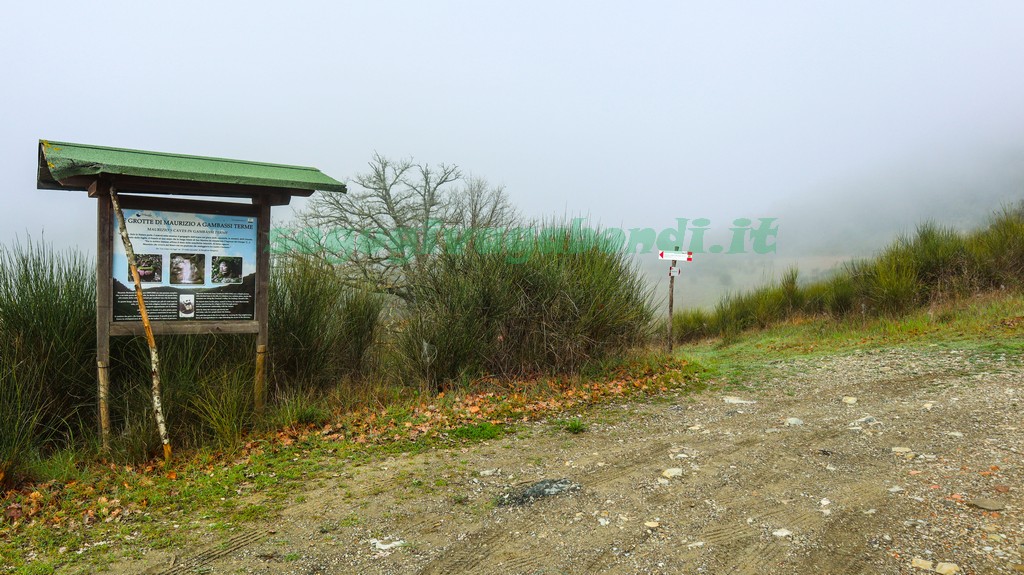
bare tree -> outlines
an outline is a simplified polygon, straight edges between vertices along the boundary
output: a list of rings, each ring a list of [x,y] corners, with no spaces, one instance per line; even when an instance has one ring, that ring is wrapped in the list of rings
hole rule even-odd
[[[505,228],[517,221],[518,217],[517,211],[508,199],[503,186],[491,186],[486,179],[476,176],[466,176],[464,180],[464,184],[459,193],[454,199],[453,206],[457,219],[461,225],[471,229],[490,228]]]
[[[507,228],[519,219],[502,187],[491,186],[483,177],[464,178],[458,166],[446,164],[432,165],[415,163],[412,159],[393,160],[376,153],[368,164],[370,170],[355,177],[349,193],[325,193],[315,195],[299,218],[300,228],[290,230],[289,240],[298,250],[318,255],[342,269],[350,281],[370,284],[403,298],[409,298],[408,280],[438,248],[439,243],[463,230],[486,227]]]

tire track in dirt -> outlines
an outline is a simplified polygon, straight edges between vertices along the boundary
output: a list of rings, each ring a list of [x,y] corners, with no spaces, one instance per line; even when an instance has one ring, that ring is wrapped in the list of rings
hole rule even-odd
[[[211,547],[198,554],[178,562],[173,566],[161,571],[157,571],[154,575],[184,575],[197,572],[212,562],[259,541],[266,537],[267,532],[248,531],[240,533],[221,543]]]
[[[419,575],[444,575],[462,573],[469,573],[490,557],[492,553],[492,546],[504,537],[507,532],[506,528],[491,527],[482,529],[470,534],[462,541],[456,542],[453,546],[431,561],[419,571]]]
[[[599,467],[597,471],[588,474],[580,478],[580,483],[585,487],[599,487],[626,477],[641,470],[638,468],[650,466],[656,461],[655,457],[660,454],[667,456],[672,445],[671,442],[657,441],[638,449],[629,449],[619,450],[609,457],[617,461],[608,465]]]

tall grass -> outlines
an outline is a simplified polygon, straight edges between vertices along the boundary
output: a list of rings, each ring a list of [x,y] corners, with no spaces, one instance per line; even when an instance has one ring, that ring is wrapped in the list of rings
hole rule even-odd
[[[1017,289],[1024,288],[1024,201],[1014,206],[1004,207],[991,217],[987,227],[983,230],[969,235],[966,240],[968,251],[977,268],[981,283],[990,287]]]
[[[714,335],[729,338],[744,330],[764,327],[784,321],[795,315],[826,315],[837,318],[860,314],[866,316],[900,316],[929,303],[953,299],[992,289],[1024,289],[1024,203],[1011,207],[1005,207],[991,217],[986,227],[968,234],[929,221],[920,225],[912,236],[900,236],[873,258],[849,262],[827,280],[802,285],[798,284],[796,270],[789,270],[780,281],[747,292],[725,296],[711,313],[688,310],[675,315],[673,322],[675,337],[681,342]]]
[[[507,237],[483,247],[471,242],[454,250],[444,247],[413,282],[413,303],[409,306],[400,333],[400,348],[415,377],[422,377],[435,387],[442,387],[444,382],[484,375],[515,377],[540,373],[566,373],[578,371],[583,365],[636,344],[647,336],[653,312],[649,303],[649,289],[625,255],[611,248],[596,236],[548,223],[533,239],[515,241]]]
[[[365,375],[371,366],[373,346],[382,326],[385,298],[367,289],[349,287],[333,265],[311,258],[298,256],[278,261],[271,277],[270,294],[270,345],[273,377],[278,388],[283,390],[293,384],[325,390],[342,378]]]
[[[0,364],[0,487],[15,482],[22,473],[26,462],[35,452],[36,447],[45,436],[42,422],[46,406],[42,398],[41,387],[35,384],[31,370],[22,365],[10,365]]]
[[[94,447],[81,439],[96,436],[95,321],[95,272],[93,264],[76,251],[57,252],[45,243],[28,241],[0,248],[0,468],[9,479],[29,455],[72,447]],[[372,353],[382,319],[383,299],[367,291],[348,289],[336,282],[332,269],[314,268],[312,263],[295,261],[272,269],[271,314],[272,378],[277,388],[330,388],[343,378],[360,377],[372,369]],[[179,447],[226,446],[257,424],[251,412],[255,343],[252,336],[228,335],[158,336],[163,382],[163,402],[172,441]],[[111,382],[112,453],[117,460],[144,461],[161,450],[151,409],[148,347],[142,338],[111,338]]]
[[[17,241],[12,247],[0,246],[0,366],[20,366],[21,375],[16,380],[36,388],[30,393],[37,394],[46,408],[41,415],[42,421],[50,425],[75,420],[90,422],[95,420],[90,401],[94,396],[95,318],[95,273],[92,266],[77,252],[57,253],[47,244],[29,239],[24,242]],[[31,377],[26,377],[25,370],[30,370]]]

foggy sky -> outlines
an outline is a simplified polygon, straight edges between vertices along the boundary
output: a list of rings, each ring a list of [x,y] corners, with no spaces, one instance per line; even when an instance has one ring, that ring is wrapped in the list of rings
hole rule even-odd
[[[6,9],[0,44],[4,70],[0,164],[6,208],[0,211],[0,244],[42,233],[57,246],[94,246],[94,205],[83,193],[35,190],[36,141],[42,139],[313,166],[343,181],[362,171],[375,150],[390,157],[452,163],[504,187],[527,217],[583,215],[604,226],[665,228],[678,217],[710,219],[722,231],[736,218],[779,217],[778,253],[739,264],[767,270],[807,256],[827,259],[876,248],[928,216],[972,226],[1004,201],[1024,197],[1024,8],[1020,2],[713,2],[310,2],[292,3],[251,1],[207,3],[65,2],[23,3]],[[727,255],[710,256],[717,271],[731,266]],[[275,209],[275,220],[288,219],[289,208]],[[702,282],[696,261],[689,282]]]

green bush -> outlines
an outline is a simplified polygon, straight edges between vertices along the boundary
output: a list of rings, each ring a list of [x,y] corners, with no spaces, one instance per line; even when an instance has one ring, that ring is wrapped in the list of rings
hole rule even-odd
[[[729,339],[744,330],[771,325],[795,314],[826,314],[834,318],[857,314],[877,316],[905,314],[931,301],[962,297],[987,289],[1024,289],[1024,202],[1012,207],[1005,207],[992,216],[986,227],[967,235],[931,222],[922,223],[912,237],[899,237],[872,259],[848,262],[830,278],[803,286],[798,285],[796,269],[789,270],[779,282],[743,293],[726,295],[710,314],[693,310],[677,313],[673,319],[680,340],[715,335]],[[697,326],[709,326],[703,334]]]
[[[188,399],[188,410],[197,417],[206,436],[213,439],[217,446],[222,449],[229,449],[237,444],[251,424],[254,409],[253,390],[254,382],[251,371],[238,369],[221,369],[204,375],[199,382],[198,389]]]
[[[370,352],[377,337],[384,309],[384,297],[364,289],[348,287],[331,264],[310,257],[295,256],[276,262],[271,276],[270,295],[270,345],[273,378],[278,387],[297,385],[324,389],[338,382],[341,377],[363,375],[368,369]]]
[[[673,337],[675,341],[681,343],[698,340],[712,334],[712,317],[708,312],[698,309],[691,309],[673,314]]]
[[[29,241],[17,242],[12,247],[0,246],[0,368],[9,372],[18,365],[17,379],[26,397],[37,397],[42,425],[57,427],[80,421],[86,427],[92,427],[95,421],[95,270],[78,251],[56,252],[48,244]]]
[[[42,424],[47,406],[42,398],[42,388],[37,384],[36,375],[21,365],[8,365],[0,364],[0,488],[12,483],[24,472],[27,462],[36,455],[36,449],[43,435],[43,428]]]
[[[316,392],[298,389],[294,389],[280,395],[274,404],[267,422],[274,428],[285,428],[298,425],[321,425],[328,422],[333,414],[325,407],[323,399]]]
[[[990,218],[988,225],[984,230],[970,234],[966,241],[967,250],[975,264],[980,280],[986,287],[1018,289],[1024,288],[1024,201],[1012,207],[1004,207]]]
[[[456,250],[443,246],[412,283],[413,296],[399,334],[399,346],[414,375],[440,388],[444,382],[486,374],[515,377],[539,373],[573,373],[590,362],[642,342],[648,336],[653,313],[648,288],[629,258],[593,235],[549,224],[531,241],[491,241],[485,246],[470,242]]]

